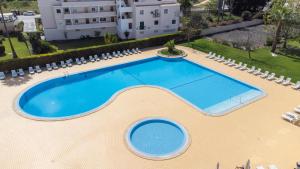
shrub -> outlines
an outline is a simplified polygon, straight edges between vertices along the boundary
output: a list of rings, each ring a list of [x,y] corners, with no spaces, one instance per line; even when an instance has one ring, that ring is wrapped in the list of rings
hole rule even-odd
[[[168,48],[168,52],[172,53],[175,49],[175,41],[173,40],[171,40],[167,42],[164,46]]]
[[[249,11],[244,11],[241,16],[242,16],[243,20],[246,21],[250,21],[252,18],[252,13]]]
[[[4,56],[5,52],[5,48],[4,45],[0,44],[0,56]]]

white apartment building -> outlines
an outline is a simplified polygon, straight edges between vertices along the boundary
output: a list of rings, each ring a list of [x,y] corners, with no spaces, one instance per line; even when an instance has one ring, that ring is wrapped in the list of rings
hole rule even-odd
[[[177,32],[179,26],[180,6],[177,2],[177,0],[38,0],[38,3],[44,28],[45,36],[46,40],[50,41],[55,40],[60,40],[79,39],[86,36],[93,37],[103,36],[107,32],[118,35],[121,39],[132,38],[140,38],[167,33]]]

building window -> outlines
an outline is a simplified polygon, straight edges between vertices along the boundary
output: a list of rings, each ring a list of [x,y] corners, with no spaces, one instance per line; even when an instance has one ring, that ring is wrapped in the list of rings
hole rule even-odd
[[[65,14],[69,14],[70,13],[69,8],[64,8],[64,12]]]
[[[100,22],[106,22],[106,18],[100,18]]]
[[[157,21],[156,19],[154,22],[154,25],[158,25],[159,23],[158,19]]]
[[[66,25],[72,25],[71,20],[69,19],[66,20]]]
[[[111,22],[115,22],[115,17],[111,17]]]
[[[176,20],[172,20],[172,24],[176,24]]]
[[[140,15],[144,15],[144,10],[140,10]]]
[[[140,29],[140,30],[144,30],[145,29],[145,25],[143,21],[141,22],[140,23],[140,27],[139,25]]]
[[[78,19],[75,19],[74,22],[76,24],[80,23],[79,22]]]
[[[168,14],[168,9],[164,9],[164,14]]]
[[[102,5],[101,7],[100,5],[100,11],[103,11],[104,10]]]
[[[128,28],[131,29],[132,29],[132,23],[128,23]]]
[[[96,8],[92,8],[92,12],[96,12]]]
[[[56,9],[56,13],[58,14],[61,14],[61,9]]]
[[[96,17],[95,19],[94,17],[92,21],[94,22],[92,23],[94,23],[98,22],[97,21]]]

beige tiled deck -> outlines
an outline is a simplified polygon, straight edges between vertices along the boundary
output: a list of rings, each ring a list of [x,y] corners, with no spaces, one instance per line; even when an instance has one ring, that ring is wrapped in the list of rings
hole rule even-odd
[[[266,91],[268,95],[262,99],[222,117],[214,117],[206,116],[164,90],[144,87],[129,90],[122,93],[110,104],[104,108],[90,115],[75,119],[55,122],[36,121],[24,118],[13,111],[13,102],[16,96],[24,89],[40,81],[61,75],[67,71],[70,73],[82,71],[144,58],[154,56],[157,50],[149,50],[143,54],[83,65],[35,75],[18,82],[8,80],[0,84],[0,168],[9,169],[97,169],[206,169],[215,167],[216,163],[220,162],[222,168],[229,169],[243,163],[249,158],[254,165],[267,165],[273,163],[282,169],[289,169],[293,167],[296,161],[300,160],[299,144],[300,134],[300,128],[281,120],[281,114],[292,109],[300,103],[300,93],[293,90],[288,87],[284,87],[223,65],[205,58],[203,54],[195,53],[189,49],[184,49],[188,54],[188,58],[208,67],[259,87]],[[130,124],[142,118],[154,116],[166,117],[181,123],[190,132],[192,143],[188,150],[182,155],[174,159],[163,161],[152,161],[138,157],[129,151],[124,143],[124,132]]]

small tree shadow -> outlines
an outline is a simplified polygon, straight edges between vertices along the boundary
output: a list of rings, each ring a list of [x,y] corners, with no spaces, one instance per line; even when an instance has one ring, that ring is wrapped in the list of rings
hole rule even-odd
[[[6,85],[7,86],[19,86],[26,83],[32,79],[33,78],[27,75],[24,75],[26,76],[14,78],[10,77],[3,81],[2,80],[2,84]]]

